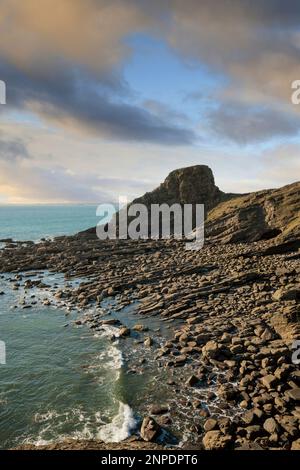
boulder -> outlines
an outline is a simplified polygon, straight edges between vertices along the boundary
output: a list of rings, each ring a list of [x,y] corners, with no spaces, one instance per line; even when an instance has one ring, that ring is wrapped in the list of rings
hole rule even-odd
[[[275,420],[274,418],[269,418],[264,422],[263,427],[269,434],[273,434],[278,432],[279,428],[278,424]]]
[[[202,354],[205,358],[206,357],[214,359],[218,356],[219,350],[219,346],[217,342],[212,340],[213,341],[208,341],[202,349]]]
[[[160,433],[161,429],[158,423],[151,417],[147,416],[143,420],[140,432],[141,436],[144,441],[150,442],[156,439]]]
[[[210,418],[205,422],[203,427],[206,432],[212,431],[216,429],[217,427],[217,420],[213,419],[214,418]]]
[[[199,381],[199,380],[195,375],[191,375],[186,381],[185,384],[188,386],[192,387],[198,383]]]
[[[278,301],[289,301],[296,300],[300,299],[300,287],[288,286],[279,289],[274,292],[273,296],[273,300]]]
[[[291,450],[300,450],[300,439],[296,439],[298,440],[293,441],[291,446]]]
[[[145,337],[144,344],[146,347],[151,347],[153,344],[153,339],[151,337],[147,337],[146,339]]]
[[[289,389],[286,393],[288,397],[294,401],[300,402],[300,388],[291,388],[293,389]]]
[[[151,415],[158,415],[167,413],[169,410],[169,409],[168,405],[152,405],[149,410]]]
[[[119,332],[119,336],[122,337],[129,336],[130,334],[130,329],[126,327],[121,327],[123,328],[120,328]]]
[[[132,329],[135,331],[139,332],[143,332],[148,330],[148,328],[141,324],[137,324],[135,325],[134,325]]]
[[[274,375],[270,374],[269,374],[265,376],[261,379],[262,384],[268,389],[270,389],[274,388],[278,381],[278,380]]]
[[[232,436],[228,435],[224,435],[221,431],[214,430],[212,431],[208,431],[203,438],[203,443],[205,450],[222,450],[227,449],[230,445],[232,440]]]

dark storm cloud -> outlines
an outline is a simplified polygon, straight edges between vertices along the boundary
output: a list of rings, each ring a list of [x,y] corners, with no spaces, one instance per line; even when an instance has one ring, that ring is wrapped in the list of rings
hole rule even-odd
[[[83,70],[60,61],[53,69],[49,68],[30,74],[7,63],[1,62],[0,67],[0,76],[7,82],[7,105],[23,109],[31,109],[46,117],[53,119],[60,123],[67,122],[71,123],[109,138],[121,139],[129,141],[139,141],[156,143],[168,145],[181,145],[193,143],[195,137],[194,133],[189,129],[169,124],[144,108],[126,103],[125,98],[130,92],[126,89],[126,85],[116,79],[112,80],[109,75],[97,79]]]

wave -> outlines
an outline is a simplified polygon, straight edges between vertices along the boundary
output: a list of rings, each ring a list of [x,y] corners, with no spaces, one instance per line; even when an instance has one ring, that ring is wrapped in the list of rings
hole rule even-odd
[[[129,405],[119,402],[119,409],[118,413],[111,422],[101,427],[97,435],[97,438],[107,443],[116,442],[120,442],[124,440],[129,437],[137,426],[137,422],[133,415],[133,411]]]

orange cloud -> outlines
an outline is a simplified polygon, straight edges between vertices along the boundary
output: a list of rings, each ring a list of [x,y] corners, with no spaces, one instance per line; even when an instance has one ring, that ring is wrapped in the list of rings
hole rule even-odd
[[[130,52],[122,40],[128,33],[146,27],[149,21],[147,16],[134,2],[118,0],[28,0],[24,1],[14,0],[2,0],[0,15],[0,31],[1,37],[0,52],[17,66],[26,68],[46,66],[48,61],[59,56],[84,65],[88,65],[92,69],[101,69],[118,65],[120,60]]]

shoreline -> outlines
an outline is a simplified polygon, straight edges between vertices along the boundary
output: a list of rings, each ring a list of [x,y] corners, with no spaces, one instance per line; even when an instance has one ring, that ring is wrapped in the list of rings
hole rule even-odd
[[[62,451],[73,450],[133,450],[131,451],[140,450],[167,450],[168,448],[153,442],[146,442],[136,436],[132,436],[127,439],[122,441],[119,443],[106,443],[102,441],[92,440],[82,440],[80,441],[71,439],[46,445],[39,446],[28,444],[19,446],[9,450],[19,451],[30,450],[28,451],[57,450],[64,450]]]
[[[171,328],[179,319],[183,326],[174,328],[170,339],[159,348],[148,340],[148,346],[159,366],[170,372],[170,381],[179,369],[190,374],[182,388],[191,399],[186,401],[191,417],[191,432],[199,435],[198,446],[205,449],[226,448],[236,449],[251,445],[269,449],[293,449],[299,447],[299,370],[291,361],[291,341],[300,337],[299,324],[296,317],[299,313],[298,292],[299,259],[294,252],[272,254],[275,240],[233,245],[208,245],[198,253],[187,253],[179,242],[171,241],[126,242],[122,243],[100,242],[88,236],[78,237],[60,237],[52,242],[41,243],[33,246],[8,248],[0,253],[1,272],[16,272],[46,269],[64,273],[66,279],[87,278],[78,288],[58,291],[57,296],[71,306],[85,312],[92,306],[101,306],[104,299],[114,298],[121,316],[124,308],[138,302],[137,314],[146,318],[157,316]],[[92,316],[87,323],[93,329],[100,327],[99,318]],[[207,407],[203,407],[205,387],[212,389]],[[125,338],[130,335],[130,331],[124,334]],[[197,393],[200,399],[192,398]]]

